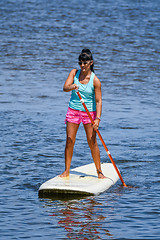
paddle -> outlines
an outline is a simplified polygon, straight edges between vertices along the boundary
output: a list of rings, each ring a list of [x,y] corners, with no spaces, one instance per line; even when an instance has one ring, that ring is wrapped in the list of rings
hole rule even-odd
[[[124,187],[128,187],[127,186],[124,181],[114,161],[104,141],[98,129],[96,131],[106,151],[116,171]],[[90,119],[92,124],[94,124],[94,121],[91,116],[90,113],[87,108],[84,102],[84,101],[81,96],[78,90],[76,90],[78,96],[82,104],[88,115]]]

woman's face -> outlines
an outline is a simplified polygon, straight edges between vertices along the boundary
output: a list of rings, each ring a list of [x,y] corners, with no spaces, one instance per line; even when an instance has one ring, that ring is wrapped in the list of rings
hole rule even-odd
[[[91,60],[87,60],[89,61],[79,61],[79,65],[80,65],[82,71],[84,72],[88,72],[89,71],[91,66],[93,63],[93,61]]]

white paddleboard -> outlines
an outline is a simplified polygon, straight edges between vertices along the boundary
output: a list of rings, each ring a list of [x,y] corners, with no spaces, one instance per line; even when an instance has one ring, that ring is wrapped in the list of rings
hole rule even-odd
[[[112,163],[102,163],[101,166],[103,174],[108,178],[103,179],[99,179],[97,176],[96,168],[94,163],[92,163],[79,167],[75,168],[70,171],[70,176],[65,178],[60,178],[62,177],[57,176],[47,181],[40,186],[39,191],[39,196],[42,197],[53,196],[59,194],[66,194],[85,195],[97,195],[107,190],[108,189],[117,182],[119,178],[117,173]]]

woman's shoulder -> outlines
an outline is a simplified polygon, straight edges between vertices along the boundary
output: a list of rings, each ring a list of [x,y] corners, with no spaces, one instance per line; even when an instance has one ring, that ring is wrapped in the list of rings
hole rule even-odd
[[[101,83],[99,78],[95,75],[94,76],[93,83],[94,87],[101,86]]]
[[[72,69],[70,72],[71,75],[75,76],[78,70],[76,69]]]

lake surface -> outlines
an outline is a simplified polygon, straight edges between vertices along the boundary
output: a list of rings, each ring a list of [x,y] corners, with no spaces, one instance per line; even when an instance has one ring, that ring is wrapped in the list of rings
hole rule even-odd
[[[48,0],[44,1],[40,0],[0,0],[0,7],[0,117],[0,239],[10,240],[15,239],[120,239],[160,239],[160,129],[160,24],[160,6],[158,0],[151,1],[147,0],[99,0],[79,1],[75,0],[62,1]],[[126,184],[134,188],[123,188],[120,180],[112,187],[101,195],[79,199],[43,199],[38,197],[38,189],[43,182],[61,173],[64,168],[65,126],[64,121],[70,96],[70,93],[63,92],[63,85],[71,69],[79,67],[77,63],[80,50],[85,47],[91,49],[95,62],[95,72],[102,84],[103,104],[102,118],[99,129],[114,160],[119,169]],[[72,162],[72,168],[93,162],[87,143],[83,127],[80,126],[77,137]],[[102,162],[110,162],[105,150],[99,141]]]

